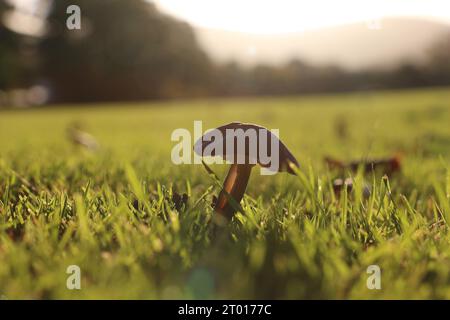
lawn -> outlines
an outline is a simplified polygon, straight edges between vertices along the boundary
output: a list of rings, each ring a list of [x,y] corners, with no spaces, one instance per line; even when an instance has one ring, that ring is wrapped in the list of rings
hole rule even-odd
[[[88,298],[138,299],[205,298],[209,299],[262,298],[287,299],[450,298],[450,89],[436,89],[299,97],[244,99],[225,99],[71,106],[0,112],[0,297],[4,299],[57,299]],[[233,121],[249,122],[280,130],[280,137],[300,162],[299,176],[282,173],[272,176],[262,176],[254,169],[242,206],[245,214],[237,213],[228,226],[214,227],[211,200],[221,190],[202,165],[173,165],[170,156],[172,147],[171,132],[179,127],[193,130],[193,120],[202,120],[204,130]],[[376,172],[338,172],[327,167],[322,158],[328,155],[344,161],[388,157],[401,154],[402,171],[387,178]],[[92,151],[72,144],[67,135],[67,128],[78,123],[98,141],[99,149]],[[67,267],[75,264],[81,269],[81,290],[70,290],[66,287]],[[379,265],[381,272],[381,290],[369,290],[366,284],[369,265]],[[332,189],[333,179],[353,177],[353,189],[336,196]],[[222,180],[229,165],[210,166]],[[188,202],[173,201],[177,194],[187,193]]]

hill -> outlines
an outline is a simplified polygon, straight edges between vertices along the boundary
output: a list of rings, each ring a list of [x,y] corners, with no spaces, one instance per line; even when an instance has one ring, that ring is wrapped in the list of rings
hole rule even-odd
[[[426,20],[402,18],[381,19],[378,30],[376,24],[364,22],[297,33],[270,35],[259,35],[200,28],[196,29],[198,39],[207,52],[217,61],[221,62],[235,60],[241,64],[249,66],[261,63],[277,65],[293,58],[298,58],[317,65],[335,64],[353,70],[380,66],[389,67],[403,60],[419,61],[424,58],[429,47],[446,33],[450,33],[450,25]]]

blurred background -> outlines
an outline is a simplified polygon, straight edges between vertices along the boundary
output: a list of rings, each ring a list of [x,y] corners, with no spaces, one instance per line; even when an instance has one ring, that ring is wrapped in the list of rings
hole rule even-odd
[[[0,108],[27,107],[46,104],[75,103],[204,97],[285,95],[441,86],[450,85],[450,8],[447,1],[432,0],[358,1],[354,0],[334,1],[287,1],[173,0],[148,1],[138,0],[0,0]],[[66,27],[67,7],[73,3],[81,7],[81,30],[70,30]]]

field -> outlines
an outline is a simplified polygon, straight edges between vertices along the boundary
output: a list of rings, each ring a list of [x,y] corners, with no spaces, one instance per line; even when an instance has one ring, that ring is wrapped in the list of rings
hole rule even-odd
[[[109,298],[115,299],[236,298],[313,299],[450,298],[450,89],[442,89],[301,97],[178,101],[149,103],[72,106],[0,112],[0,298],[36,299]],[[221,190],[202,165],[174,165],[171,161],[171,132],[178,127],[193,130],[193,120],[202,120],[204,130],[236,120],[280,129],[280,137],[300,162],[301,175],[262,176],[254,169],[242,206],[245,214],[238,213],[230,224],[219,228],[213,227],[212,197]],[[387,178],[375,173],[340,173],[328,168],[323,161],[325,155],[346,161],[367,158],[383,158],[402,154],[402,171]],[[93,151],[71,144],[66,129],[77,122],[97,139],[100,147]],[[66,286],[68,265],[78,265],[81,270],[81,290],[69,290]],[[332,190],[332,179],[354,177],[354,189],[336,196]],[[369,290],[366,284],[370,264],[381,268],[381,290]],[[213,169],[222,181],[229,165],[212,165]],[[174,201],[174,194],[188,194],[187,202]]]

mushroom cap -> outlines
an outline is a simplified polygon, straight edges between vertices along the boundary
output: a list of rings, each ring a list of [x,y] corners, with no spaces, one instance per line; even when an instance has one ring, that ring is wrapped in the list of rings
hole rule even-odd
[[[202,157],[219,156],[232,163],[247,164],[258,164],[262,167],[272,169],[271,162],[273,159],[272,150],[272,143],[278,143],[279,166],[276,172],[287,172],[296,175],[290,166],[291,163],[298,167],[299,165],[297,160],[279,138],[266,128],[258,125],[236,122],[232,122],[207,132],[194,144],[194,152]],[[208,146],[213,143],[218,144],[222,142],[222,151],[216,154],[216,149]],[[268,159],[261,159],[260,155],[260,144],[266,142],[265,149],[261,151],[262,154],[268,157]],[[240,150],[244,146],[238,143],[238,139],[245,139],[245,146],[244,150]],[[251,138],[256,138],[255,145],[250,148],[250,142]],[[227,135],[227,130],[233,131],[233,136]],[[260,140],[265,138],[265,141]]]

